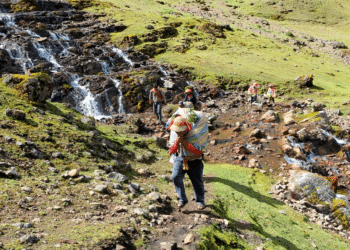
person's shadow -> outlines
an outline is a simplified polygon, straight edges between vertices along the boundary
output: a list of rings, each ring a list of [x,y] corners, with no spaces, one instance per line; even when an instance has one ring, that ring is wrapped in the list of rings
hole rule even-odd
[[[255,216],[249,213],[249,217],[252,219],[253,223],[244,220],[240,221],[232,219],[228,215],[229,209],[224,200],[220,198],[214,201],[214,205],[212,207],[216,214],[217,214],[221,217],[226,218],[237,232],[249,230],[253,232],[257,233],[265,237],[266,240],[270,240],[276,245],[281,245],[284,249],[297,250],[301,250],[287,239],[278,236],[274,236],[265,231],[263,227],[260,224]],[[242,187],[249,189],[249,187],[246,187],[239,184],[240,189]],[[277,221],[273,223],[278,223]],[[272,198],[266,197],[270,199]],[[216,178],[218,177],[213,177]],[[260,195],[262,194],[257,194]],[[276,204],[279,205],[281,204]]]
[[[257,192],[252,188],[248,186],[245,186],[236,182],[222,178],[218,177],[203,177],[204,181],[213,182],[218,182],[229,186],[235,190],[241,193],[249,196],[253,198],[258,200],[259,202],[263,202],[274,207],[278,205],[284,205],[284,203],[275,199],[272,198],[264,195]]]

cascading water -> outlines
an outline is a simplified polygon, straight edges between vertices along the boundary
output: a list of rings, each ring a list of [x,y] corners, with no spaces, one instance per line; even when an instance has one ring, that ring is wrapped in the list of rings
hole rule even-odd
[[[44,46],[39,43],[33,43],[33,45],[36,49],[38,52],[40,57],[41,57],[49,62],[50,62],[56,67],[54,68],[59,68],[63,67],[59,64],[58,63],[55,58]]]
[[[194,89],[194,92],[198,100],[199,97],[199,94],[197,90],[198,89]],[[192,83],[189,81],[185,82],[190,86],[192,86],[193,87]]]
[[[126,62],[131,66],[135,65],[133,63],[127,56],[123,51],[118,48],[113,48],[112,51],[116,53],[121,57],[123,58],[125,62]]]
[[[123,96],[121,90],[120,91],[119,86],[121,82],[117,80],[113,79],[111,80],[114,82],[115,86],[119,93],[118,104],[119,102],[119,108],[118,112],[121,114],[121,113],[125,113],[125,111],[123,107]]]
[[[15,16],[1,9],[0,12],[0,20],[4,23],[7,30],[16,34],[25,33],[26,43],[15,42],[5,33],[0,33],[0,49],[6,50],[13,61],[20,66],[17,70],[22,69],[22,73],[29,69],[34,67],[42,63],[42,59],[52,64],[51,73],[56,73],[60,72],[69,77],[69,82],[73,89],[69,97],[73,102],[76,109],[85,115],[94,117],[97,119],[106,118],[110,118],[112,113],[125,113],[123,105],[123,96],[119,87],[121,82],[117,80],[112,80],[116,89],[114,87],[104,90],[98,94],[94,94],[90,89],[90,85],[81,85],[84,78],[90,78],[86,75],[80,75],[69,73],[73,67],[69,65],[67,71],[65,58],[71,54],[71,47],[74,41],[71,41],[70,37],[60,32],[48,30],[49,40],[30,29],[15,25]],[[111,66],[116,63],[112,57],[107,57],[107,61],[104,59],[97,59],[101,65],[103,73],[107,75],[111,74]],[[122,57],[125,62],[133,67],[133,63],[123,51],[117,48],[110,47],[108,48],[101,48],[105,54],[111,51],[117,53],[119,57]],[[117,105],[112,103],[111,95],[117,95]],[[61,92],[56,92],[59,96]]]

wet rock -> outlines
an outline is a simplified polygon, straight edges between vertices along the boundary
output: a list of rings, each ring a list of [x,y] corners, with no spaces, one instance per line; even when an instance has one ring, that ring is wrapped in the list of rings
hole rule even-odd
[[[7,109],[5,110],[5,114],[7,117],[11,117],[17,120],[25,120],[26,116],[26,113],[20,110],[12,109]]]
[[[288,112],[283,115],[283,120],[285,125],[290,125],[295,123],[295,121],[293,117],[293,116],[295,112],[296,111],[292,110]]]

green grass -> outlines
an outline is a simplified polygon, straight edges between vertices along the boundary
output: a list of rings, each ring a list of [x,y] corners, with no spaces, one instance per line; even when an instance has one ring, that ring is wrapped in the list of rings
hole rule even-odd
[[[268,250],[291,249],[312,249],[312,241],[317,245],[318,249],[348,249],[348,242],[346,242],[338,235],[326,232],[316,225],[308,222],[308,219],[283,203],[272,198],[268,191],[273,181],[271,178],[253,170],[231,165],[213,165],[205,164],[206,173],[215,174],[211,181],[214,185],[214,188],[217,199],[213,201],[216,213],[230,221],[232,231],[238,230],[245,235],[254,235],[260,237],[264,242],[264,248]],[[208,229],[211,230],[211,235],[216,235],[216,241],[223,242],[231,236],[231,243],[237,239],[232,236],[228,235],[216,227],[209,228],[211,229],[206,228],[201,231],[205,239],[209,237]],[[237,249],[238,247],[229,246],[226,243],[220,247],[208,248],[210,241],[206,240],[206,244],[203,243],[202,249]],[[245,248],[238,249],[255,249],[255,246],[244,246]],[[287,215],[280,214],[280,210],[285,211]]]

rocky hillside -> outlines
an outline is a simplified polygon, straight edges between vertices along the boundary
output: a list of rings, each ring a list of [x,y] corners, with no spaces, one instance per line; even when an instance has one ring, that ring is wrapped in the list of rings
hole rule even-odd
[[[219,249],[347,249],[349,244],[350,198],[350,138],[349,119],[345,116],[347,101],[341,108],[338,103],[345,101],[348,88],[344,82],[348,68],[346,39],[340,35],[347,18],[345,0],[334,4],[310,1],[306,4],[295,1],[226,1],[191,1],[186,2],[101,0],[44,1],[19,0],[0,4],[0,249]],[[172,165],[168,163],[167,142],[169,134],[163,124],[155,121],[147,100],[154,82],[161,83],[169,104],[163,107],[163,114],[166,119],[176,110],[185,86],[194,85],[203,110],[209,120],[210,142],[205,151],[205,182],[207,206],[202,212],[196,209],[189,179],[185,179],[186,190],[192,200],[181,212],[176,209],[177,197],[170,178]],[[260,83],[261,91],[265,91],[267,81],[278,85],[279,97],[274,105],[262,96],[251,106],[245,90],[253,78]],[[340,39],[336,42],[320,32],[302,29],[309,21],[312,28],[334,28]],[[329,17],[325,10],[338,14]]]

